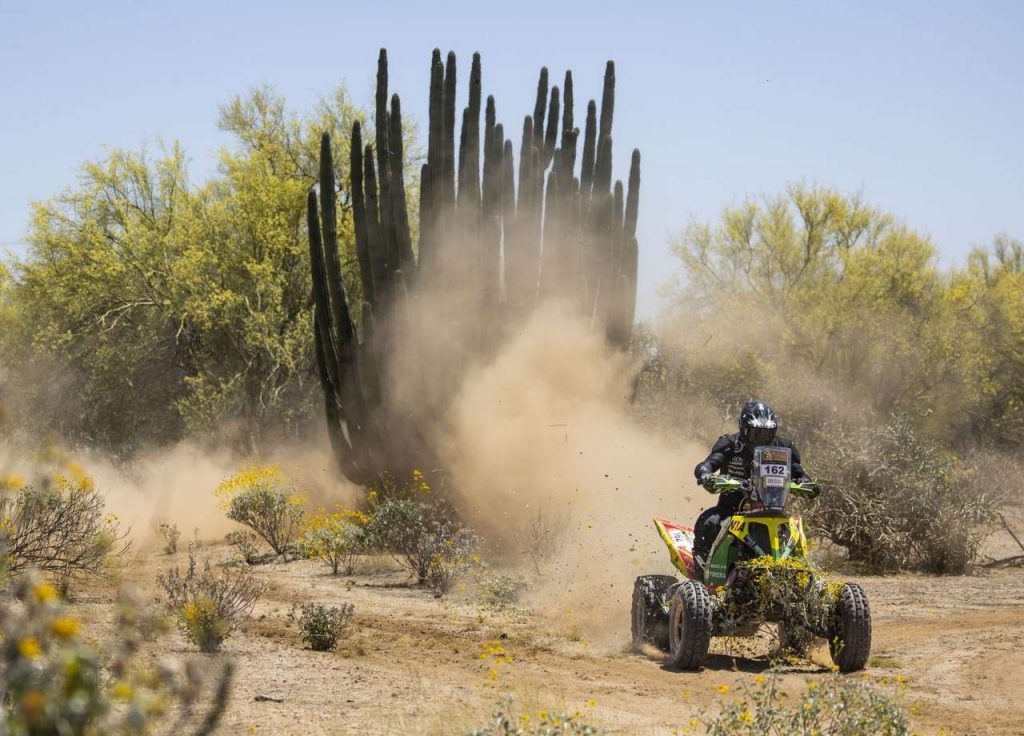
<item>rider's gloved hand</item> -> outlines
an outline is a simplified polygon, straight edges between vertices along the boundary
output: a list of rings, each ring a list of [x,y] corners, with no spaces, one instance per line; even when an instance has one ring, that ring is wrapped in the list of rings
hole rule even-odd
[[[716,480],[716,476],[712,473],[703,473],[700,479],[700,485],[709,492],[714,492],[714,488]]]
[[[820,487],[809,478],[803,477],[798,482],[801,486],[803,496],[809,499],[816,499],[820,494]]]

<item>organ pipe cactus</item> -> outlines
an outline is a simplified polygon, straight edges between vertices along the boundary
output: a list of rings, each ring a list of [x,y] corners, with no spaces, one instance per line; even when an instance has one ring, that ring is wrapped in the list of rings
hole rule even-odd
[[[573,76],[567,70],[562,86],[550,86],[546,67],[539,74],[534,110],[523,120],[518,163],[492,96],[484,101],[480,55],[473,56],[456,149],[456,56],[434,50],[430,66],[426,160],[420,170],[418,237],[414,250],[405,169],[400,96],[389,95],[387,53],[382,49],[378,60],[373,145],[365,140],[363,126],[356,121],[351,132],[350,194],[362,304],[353,304],[343,284],[337,222],[337,192],[330,139],[324,133],[321,150],[319,190],[308,195],[308,226],[313,287],[315,348],[331,445],[344,476],[366,485],[386,470],[436,467],[429,422],[442,415],[468,366],[495,348],[544,299],[570,303],[620,350],[628,346],[635,310],[640,154],[634,149],[626,186],[612,177],[615,68],[610,60],[605,71],[600,109],[592,99],[587,106],[581,155],[576,155],[580,132],[575,126]]]

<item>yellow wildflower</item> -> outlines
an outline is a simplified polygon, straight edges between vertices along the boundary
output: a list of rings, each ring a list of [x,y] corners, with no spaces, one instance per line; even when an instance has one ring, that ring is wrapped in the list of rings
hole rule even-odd
[[[58,617],[52,621],[50,627],[53,634],[60,639],[65,640],[74,638],[78,633],[80,629],[80,625],[78,621],[70,617]]]
[[[749,724],[753,723],[753,715],[749,709],[745,709],[737,718],[741,721]]]
[[[760,685],[765,683],[766,679],[764,676],[759,674],[754,679],[757,684]]]
[[[65,463],[65,467],[73,480],[80,483],[84,479],[89,478],[83,466],[79,463],[72,460]]]
[[[43,708],[45,701],[45,697],[43,693],[37,690],[28,690],[22,698],[22,708],[25,713],[30,719],[34,719]]]
[[[130,700],[134,691],[132,684],[124,680],[120,680],[114,684],[111,690],[114,697],[124,700]]]
[[[20,491],[25,485],[25,481],[24,477],[16,474],[10,474],[0,479],[0,490]]]
[[[57,600],[59,595],[56,589],[52,586],[46,583],[42,583],[37,585],[33,592],[38,603],[48,603]]]
[[[42,650],[38,640],[34,637],[27,637],[19,642],[18,648],[21,656],[27,659],[38,659],[42,654]]]
[[[589,699],[584,703],[585,707],[592,707],[596,706],[596,700],[594,699]]]
[[[721,694],[725,694],[729,691],[730,687],[726,684],[722,684],[717,687],[717,689]]]

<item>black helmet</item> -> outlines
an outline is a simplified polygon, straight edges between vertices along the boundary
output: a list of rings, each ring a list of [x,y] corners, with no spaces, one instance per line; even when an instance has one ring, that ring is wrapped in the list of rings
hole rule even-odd
[[[754,446],[770,445],[776,440],[778,423],[775,412],[768,405],[761,401],[750,401],[744,405],[741,411],[739,421],[739,434],[742,441]]]

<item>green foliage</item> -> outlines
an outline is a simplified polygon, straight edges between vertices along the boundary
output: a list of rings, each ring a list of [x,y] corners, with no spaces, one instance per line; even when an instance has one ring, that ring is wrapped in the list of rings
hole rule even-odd
[[[214,572],[208,561],[200,571],[190,550],[188,568],[184,575],[177,568],[157,575],[157,581],[166,596],[165,607],[174,618],[183,637],[204,652],[217,652],[224,640],[236,629],[242,618],[249,615],[266,587],[245,569]]]
[[[368,537],[375,546],[388,552],[401,564],[416,576],[418,583],[428,584],[440,593],[447,592],[456,578],[478,561],[477,552],[482,542],[471,529],[460,522],[450,504],[434,495],[419,472],[415,470],[411,481],[403,486],[398,484],[389,476],[384,477],[381,492],[371,490],[369,498],[370,521],[367,527]]]
[[[992,502],[982,470],[1024,448],[1024,394],[1024,289],[1019,242],[999,237],[990,249],[975,251],[965,268],[941,272],[931,241],[856,197],[844,197],[831,190],[796,185],[784,195],[725,209],[717,226],[694,224],[674,242],[684,270],[668,292],[672,302],[664,315],[662,339],[641,330],[633,346],[645,361],[637,389],[637,407],[644,415],[707,440],[734,425],[739,407],[753,396],[767,400],[781,414],[784,432],[799,441],[805,466],[828,482],[815,511],[808,507],[820,530],[850,550],[851,557],[883,569],[904,565],[948,573],[963,570],[974,558]]]
[[[685,279],[674,294],[678,305],[670,314],[680,319],[694,303],[704,310],[698,331],[716,334],[707,352],[731,352],[739,359],[744,351],[751,351],[747,359],[771,371],[793,356],[837,385],[856,385],[866,406],[886,412],[905,407],[924,391],[935,391],[961,380],[956,363],[961,354],[946,318],[952,310],[944,297],[944,279],[935,267],[935,249],[928,240],[856,198],[845,198],[830,190],[792,186],[785,195],[724,210],[720,227],[692,226],[673,245],[685,268]],[[732,338],[719,333],[722,325],[730,322]]]
[[[283,555],[290,550],[300,528],[303,514],[302,500],[286,490],[269,488],[256,488],[239,494],[231,500],[228,512],[228,517],[251,528],[270,545],[276,554]]]
[[[295,541],[302,527],[305,499],[297,493],[289,479],[276,466],[249,466],[220,484],[214,494],[224,499],[228,518],[249,527],[267,543],[277,555],[284,555],[292,550]]]
[[[985,535],[983,523],[992,520],[993,510],[985,476],[977,477],[968,467],[950,457],[934,442],[915,431],[905,416],[898,416],[872,432],[848,432],[838,427],[828,433],[828,442],[818,442],[815,463],[828,490],[806,512],[814,529],[848,551],[850,559],[883,571],[915,568],[937,573],[961,574],[975,558]]]
[[[341,136],[360,115],[342,88],[310,114],[296,115],[272,90],[261,89],[235,98],[221,109],[220,127],[234,136],[235,144],[221,152],[219,171],[202,185],[189,180],[186,152],[177,144],[161,145],[155,152],[114,150],[101,161],[85,163],[75,187],[33,208],[26,259],[16,265],[13,282],[0,275],[0,308],[2,360],[18,402],[10,408],[28,429],[59,427],[65,437],[121,451],[176,440],[186,431],[208,433],[226,419],[240,419],[241,441],[256,442],[266,433],[293,432],[315,406],[308,255],[304,216],[304,197],[317,178],[318,137],[325,129]],[[338,226],[346,273],[355,269],[351,217],[343,208]]]
[[[722,703],[720,713],[702,722],[708,736],[763,736],[767,734],[793,736],[859,736],[863,734],[875,734],[879,736],[905,736],[910,733],[908,719],[900,703],[900,687],[891,693],[879,689],[866,681],[833,674],[822,680],[808,680],[806,689],[797,698],[789,698],[781,689],[778,675],[770,672],[768,677],[758,675],[753,686],[744,683],[741,699]],[[723,693],[729,689],[723,685]]]
[[[340,508],[334,514],[320,513],[310,518],[306,525],[306,530],[299,542],[299,546],[309,558],[321,560],[327,564],[334,576],[341,571],[350,576],[355,570],[358,557],[368,551],[369,543],[367,527],[370,518],[358,512]]]
[[[347,635],[354,609],[352,603],[329,607],[319,603],[307,603],[302,606],[299,621],[303,641],[307,643],[313,651],[330,651],[336,648],[338,640]]]

